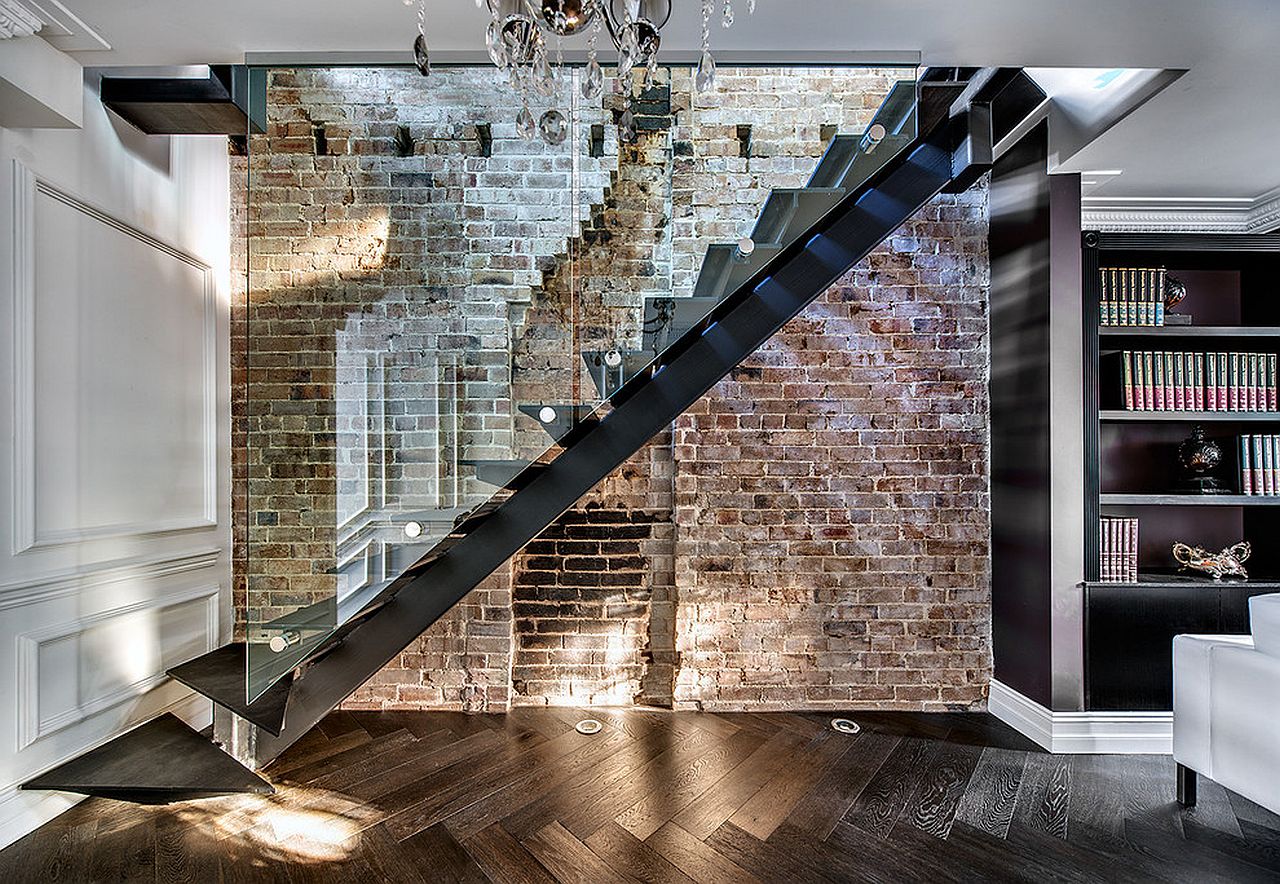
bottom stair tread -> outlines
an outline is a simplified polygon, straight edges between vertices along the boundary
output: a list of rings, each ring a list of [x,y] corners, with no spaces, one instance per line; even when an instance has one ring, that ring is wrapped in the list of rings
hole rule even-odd
[[[23,784],[23,790],[56,790],[144,803],[156,804],[236,793],[270,794],[275,790],[267,781],[245,767],[171,713],[167,713]]]

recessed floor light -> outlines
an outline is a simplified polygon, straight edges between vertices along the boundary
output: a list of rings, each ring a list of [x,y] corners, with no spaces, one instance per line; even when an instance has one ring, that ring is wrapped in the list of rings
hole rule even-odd
[[[846,734],[858,734],[862,728],[855,722],[846,718],[836,718],[831,721],[831,728],[838,732]]]
[[[603,726],[600,721],[592,719],[586,719],[578,722],[575,726],[575,730],[580,733],[586,735],[593,735],[598,733],[602,730]]]

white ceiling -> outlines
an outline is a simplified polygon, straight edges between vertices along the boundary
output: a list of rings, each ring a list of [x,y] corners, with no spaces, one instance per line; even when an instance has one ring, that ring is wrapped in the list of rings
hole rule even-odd
[[[1188,200],[1249,200],[1280,186],[1280,0],[802,0],[758,0],[754,17],[746,14],[747,0],[734,0],[737,22],[729,31],[713,25],[713,44],[724,57],[798,60],[845,59],[867,53],[941,65],[1188,69],[1188,73],[1072,158],[1070,168],[1114,170],[1091,196]],[[416,7],[392,0],[60,0],[113,47],[109,50],[74,53],[86,66],[244,62],[246,55],[336,52],[386,60],[385,52],[404,54],[415,28]],[[483,53],[485,14],[470,0],[428,0],[428,34],[434,55]],[[690,58],[697,51],[700,17],[697,0],[674,0],[673,22],[663,31],[666,57]]]

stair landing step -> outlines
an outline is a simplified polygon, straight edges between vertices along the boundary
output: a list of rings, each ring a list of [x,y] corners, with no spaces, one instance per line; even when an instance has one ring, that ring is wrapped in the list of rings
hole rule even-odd
[[[23,790],[56,790],[146,804],[158,804],[238,793],[271,794],[274,790],[270,783],[245,767],[171,713],[166,713],[77,758],[23,784]]]
[[[292,685],[292,674],[287,674],[268,689],[266,693],[251,703],[247,703],[246,681],[247,661],[245,642],[234,642],[168,670],[167,674],[243,718],[277,736],[283,732],[286,708]]]

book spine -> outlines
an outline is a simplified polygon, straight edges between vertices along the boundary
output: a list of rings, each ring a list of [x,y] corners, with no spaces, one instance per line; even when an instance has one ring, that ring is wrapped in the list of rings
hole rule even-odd
[[[1254,480],[1254,495],[1271,496],[1276,493],[1275,478],[1272,472],[1275,466],[1274,461],[1274,452],[1271,448],[1271,434],[1261,434],[1257,436],[1257,447],[1252,465]]]
[[[1227,385],[1228,410],[1234,412],[1240,410],[1239,386],[1239,353],[1229,353],[1229,361]]]
[[[1251,466],[1253,473],[1253,493],[1260,495],[1265,493],[1265,477],[1263,473],[1262,436],[1254,434],[1249,436],[1250,443]]]
[[[1165,397],[1165,410],[1174,410],[1174,354],[1167,351],[1163,353],[1164,371]]]
[[[1273,412],[1277,410],[1277,386],[1278,382],[1277,375],[1277,354],[1268,354],[1267,358],[1268,370],[1268,379],[1267,410]]]
[[[1266,387],[1266,354],[1252,354],[1251,358],[1252,362],[1253,377],[1255,394],[1254,411],[1265,411],[1267,398]]]
[[[1194,353],[1193,406],[1195,411],[1200,412],[1205,410],[1204,359],[1204,353]]]
[[[1147,411],[1156,411],[1156,394],[1155,353],[1148,352],[1142,354],[1142,394],[1147,403]]]
[[[1185,411],[1185,383],[1183,357],[1183,353],[1173,353],[1172,357],[1173,379],[1173,409],[1177,411]]]
[[[1138,321],[1138,325],[1147,326],[1151,325],[1149,314],[1148,295],[1144,282],[1144,274],[1142,270],[1135,270],[1135,299],[1137,303]]]
[[[1114,326],[1121,324],[1120,320],[1118,282],[1116,268],[1107,268],[1105,272],[1107,277],[1107,288],[1109,304],[1108,308],[1110,324]]]
[[[1165,325],[1163,289],[1164,290],[1165,269],[1160,267],[1155,273],[1155,293],[1156,325],[1162,327]]]
[[[1153,384],[1154,402],[1154,410],[1161,411],[1165,410],[1163,366],[1163,362],[1162,353],[1156,352],[1152,354],[1154,373],[1152,380]]]
[[[1272,463],[1271,474],[1273,485],[1274,493],[1280,494],[1280,436],[1273,434],[1268,437],[1272,447]]]
[[[1253,495],[1253,474],[1250,449],[1249,436],[1242,434],[1239,438],[1240,450],[1240,481],[1241,493],[1245,495]]]
[[[1125,281],[1124,286],[1126,310],[1128,310],[1128,314],[1129,320],[1127,325],[1138,325],[1138,306],[1137,299],[1138,295],[1137,288],[1133,283],[1133,266],[1123,272],[1125,272]]]
[[[1109,519],[1105,517],[1100,520],[1099,525],[1100,538],[1099,547],[1099,579],[1104,582],[1109,582],[1109,540],[1108,527]]]
[[[1218,411],[1228,411],[1228,406],[1227,385],[1228,367],[1228,354],[1224,353],[1218,353],[1217,358],[1218,365],[1217,372],[1217,385]]]
[[[1246,385],[1245,394],[1246,398],[1245,407],[1248,412],[1256,411],[1258,403],[1257,394],[1258,389],[1257,364],[1257,354],[1247,354],[1246,365]]]
[[[1110,318],[1110,291],[1108,283],[1108,271],[1104,268],[1099,271],[1100,282],[1099,283],[1099,322],[1101,326],[1108,326],[1112,325]]]
[[[1138,529],[1139,525],[1137,517],[1129,519],[1129,546],[1128,573],[1127,578],[1129,582],[1136,583],[1138,579]]]
[[[1132,357],[1133,355],[1131,351],[1123,351],[1122,358],[1123,383],[1125,410],[1133,411],[1135,407],[1132,365]]]
[[[1263,495],[1274,496],[1277,490],[1275,485],[1274,436],[1269,434],[1262,438],[1263,455],[1262,460],[1263,482]]]

